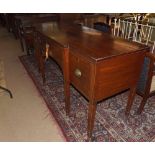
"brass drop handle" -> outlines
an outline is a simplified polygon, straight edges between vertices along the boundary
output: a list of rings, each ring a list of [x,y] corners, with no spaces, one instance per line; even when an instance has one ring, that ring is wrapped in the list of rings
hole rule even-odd
[[[47,60],[49,56],[49,44],[46,44],[45,56]]]
[[[75,77],[76,75],[79,79],[80,78],[82,74],[80,70],[79,69],[75,69],[75,73],[74,71]]]

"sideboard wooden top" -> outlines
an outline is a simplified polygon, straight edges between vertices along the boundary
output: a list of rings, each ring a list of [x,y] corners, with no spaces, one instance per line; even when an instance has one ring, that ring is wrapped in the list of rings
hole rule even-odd
[[[61,44],[64,47],[69,45],[71,53],[72,52],[77,52],[77,53],[87,57],[88,58],[93,60],[98,61],[115,56],[134,52],[142,50],[150,50],[147,46],[136,43],[131,42],[120,38],[113,37],[112,35],[105,33],[86,27],[80,25],[72,24],[67,24],[55,22],[49,22],[47,23],[35,24],[36,30],[42,33],[49,38],[54,40]]]

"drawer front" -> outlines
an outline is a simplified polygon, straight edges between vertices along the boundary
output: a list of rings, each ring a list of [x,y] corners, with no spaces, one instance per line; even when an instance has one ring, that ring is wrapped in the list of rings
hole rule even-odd
[[[62,69],[63,67],[63,60],[64,48],[63,48],[57,44],[53,42],[51,44],[50,42],[49,55],[50,56],[59,64]]]
[[[71,53],[70,54],[70,78],[71,82],[75,88],[77,88],[83,95],[89,99],[90,95],[90,89],[91,73],[91,67],[90,62],[79,57],[78,56]]]

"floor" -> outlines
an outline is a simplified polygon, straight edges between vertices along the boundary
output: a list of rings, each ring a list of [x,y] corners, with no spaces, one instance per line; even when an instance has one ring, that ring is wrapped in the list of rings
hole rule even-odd
[[[35,86],[23,67],[18,58],[18,56],[25,54],[21,50],[19,40],[16,40],[13,35],[4,28],[0,27],[0,59],[2,59],[4,64],[5,78],[7,87],[12,91],[13,95],[13,99],[10,99],[9,95],[6,93],[0,96],[0,141],[31,141],[66,141],[59,127],[52,116],[49,112],[44,101],[37,90]]]

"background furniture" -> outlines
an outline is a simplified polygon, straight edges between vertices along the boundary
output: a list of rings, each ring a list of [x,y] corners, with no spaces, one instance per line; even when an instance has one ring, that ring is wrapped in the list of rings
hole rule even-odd
[[[4,87],[6,87],[5,84],[5,78],[4,71],[3,62],[4,61],[0,60],[0,89],[5,91],[9,93],[11,99],[12,98],[13,98],[11,91],[8,89]]]
[[[22,50],[24,51],[24,45],[25,43],[27,53],[28,55],[32,52],[33,46],[33,38],[32,40],[33,36],[32,37],[33,33],[33,28],[30,27],[35,23],[41,23],[53,21],[59,21],[59,15],[57,14],[45,14],[41,13],[43,14],[36,14],[24,16],[15,16],[15,22],[17,26],[18,35],[20,40]]]
[[[101,22],[97,22],[95,23],[94,24],[94,29],[96,29],[103,32],[110,33],[111,33],[111,26],[108,25],[108,24]]]
[[[12,98],[13,98],[12,94],[10,90],[1,86],[0,85],[0,89],[1,89],[9,93],[11,99]]]

